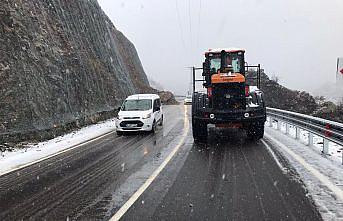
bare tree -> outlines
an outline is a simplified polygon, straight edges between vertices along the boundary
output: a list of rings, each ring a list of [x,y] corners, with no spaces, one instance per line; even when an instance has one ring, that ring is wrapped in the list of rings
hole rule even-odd
[[[274,74],[273,74],[271,78],[271,80],[277,83],[279,83],[280,79],[280,77]]]

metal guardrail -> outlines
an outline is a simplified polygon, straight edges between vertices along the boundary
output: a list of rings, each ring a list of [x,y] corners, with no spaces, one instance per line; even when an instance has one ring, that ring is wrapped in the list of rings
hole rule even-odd
[[[271,127],[272,125],[273,119],[277,120],[277,128],[280,129],[281,127],[280,121],[286,123],[286,135],[289,131],[289,125],[294,125],[296,129],[296,139],[300,139],[300,129],[304,130],[309,132],[308,145],[313,146],[313,134],[318,136],[323,137],[323,154],[328,154],[329,150],[329,141],[337,144],[343,147],[343,124],[336,122],[323,119],[293,112],[272,108],[267,108],[267,115],[272,119],[269,122]],[[343,150],[342,152],[342,165],[343,163]]]

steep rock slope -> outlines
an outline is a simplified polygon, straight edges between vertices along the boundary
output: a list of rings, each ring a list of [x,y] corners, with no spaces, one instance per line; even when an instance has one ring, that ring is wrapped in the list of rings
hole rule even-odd
[[[270,107],[291,111],[305,114],[322,118],[334,121],[343,123],[343,102],[337,105],[330,101],[326,101],[324,97],[314,97],[307,92],[303,91],[291,90],[281,85],[277,82],[275,80],[271,80],[263,71],[261,74],[261,87],[264,92],[266,105]],[[249,77],[253,77],[257,74],[251,71],[250,71],[247,75]],[[254,81],[249,83],[252,85],[255,85]]]
[[[286,110],[297,112],[305,114],[312,114],[318,107],[318,106],[313,96],[306,92],[302,91],[291,90],[281,85],[277,82],[269,78],[267,74],[262,71],[261,76],[261,87],[264,93],[265,102],[268,107],[271,107]],[[246,74],[248,78],[252,78],[257,75],[255,71],[250,71]],[[247,82],[251,85],[256,85],[255,80],[251,81],[251,80]]]
[[[12,137],[23,138],[28,134],[39,134],[43,131],[64,127],[71,124],[81,124],[93,120],[101,113],[113,111],[128,94],[151,91],[148,80],[145,74],[134,46],[123,34],[116,29],[101,9],[96,0],[46,0],[34,1],[12,0],[2,0],[0,4],[0,142]]]

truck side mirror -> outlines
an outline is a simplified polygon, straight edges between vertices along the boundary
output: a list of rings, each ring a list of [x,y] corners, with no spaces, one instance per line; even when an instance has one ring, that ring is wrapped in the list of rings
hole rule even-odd
[[[226,54],[225,50],[222,50],[221,53],[221,64],[220,71],[223,72],[224,70],[225,65],[226,61],[225,63]]]
[[[206,68],[206,62],[203,62],[202,68],[203,70],[202,76],[206,76],[207,73]]]
[[[210,71],[210,67],[209,60],[206,58],[205,62],[203,62],[203,67],[202,65],[203,71],[202,77],[203,76],[204,76],[208,75]]]

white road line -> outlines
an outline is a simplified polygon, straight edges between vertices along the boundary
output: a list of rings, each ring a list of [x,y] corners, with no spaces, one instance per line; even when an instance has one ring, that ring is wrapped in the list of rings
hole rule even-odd
[[[314,168],[308,163],[307,163],[305,159],[298,155],[286,146],[274,138],[270,135],[266,133],[265,137],[270,140],[276,144],[285,151],[297,161],[306,169],[311,173],[321,182],[336,195],[336,197],[343,201],[343,190],[338,187],[333,183],[331,182],[329,178]]]
[[[163,162],[151,175],[146,181],[129,199],[117,212],[110,220],[111,221],[118,221],[129,209],[137,200],[151,184],[165,167],[167,165],[177,152],[184,143],[184,142],[189,130],[189,123],[187,115],[187,107],[186,105],[184,112],[184,131],[181,138],[179,142],[174,148],[172,151],[166,158]]]
[[[286,171],[285,167],[283,166],[277,157],[272,149],[269,145],[268,143],[267,143],[263,140],[260,141],[264,144],[268,151],[274,159],[274,160],[280,169],[284,172]]]
[[[5,175],[10,173],[21,169],[32,165],[38,163],[56,156],[69,151],[73,150],[82,146],[90,143],[97,140],[101,139],[106,136],[115,132],[116,131],[111,131],[97,137],[90,139],[79,144],[74,145],[70,147],[48,156],[44,157],[29,163],[21,165],[17,167],[7,171],[1,172],[0,175],[1,176]]]

